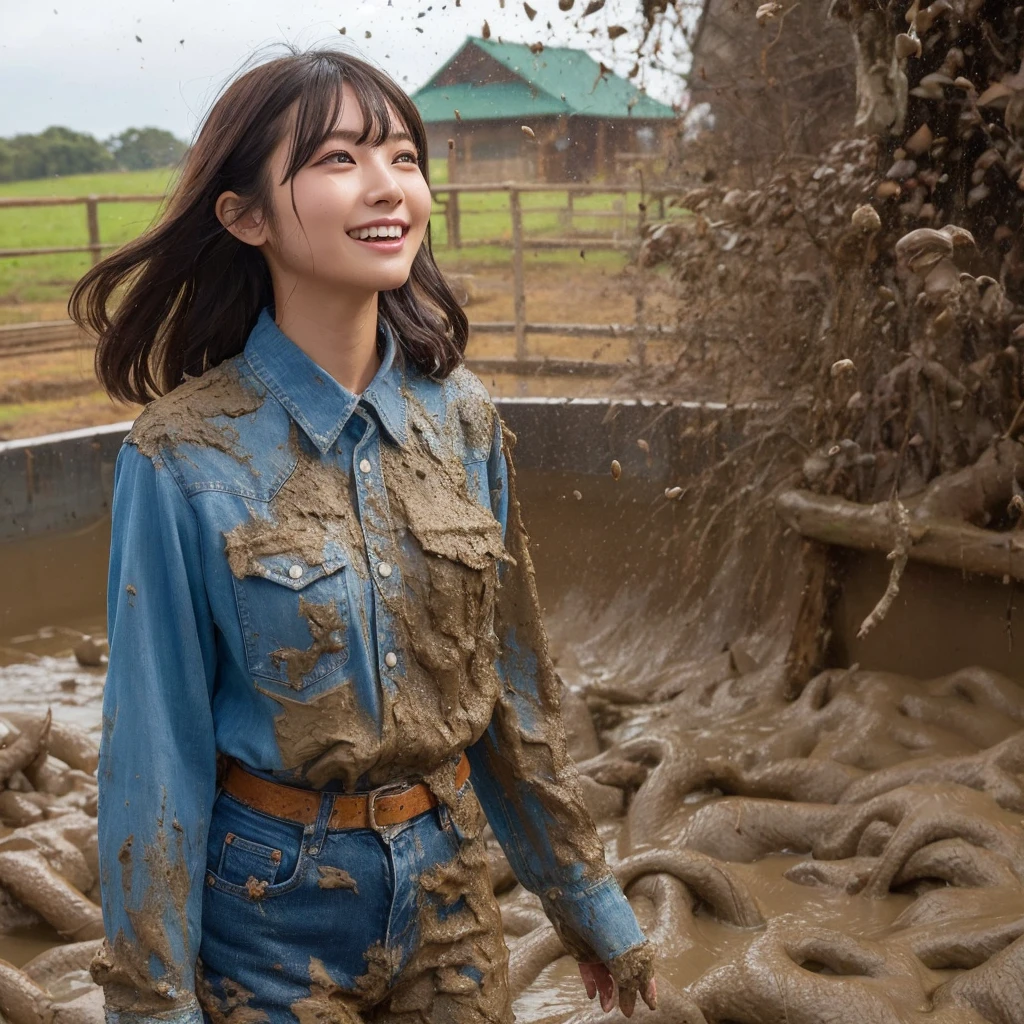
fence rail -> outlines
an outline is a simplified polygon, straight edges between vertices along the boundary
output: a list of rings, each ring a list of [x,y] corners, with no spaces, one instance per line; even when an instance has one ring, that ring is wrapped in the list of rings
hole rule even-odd
[[[646,339],[676,334],[673,328],[643,323],[644,296],[641,288],[635,295],[636,322],[632,324],[529,323],[527,311],[523,254],[526,249],[573,249],[583,245],[589,250],[630,251],[638,242],[647,219],[647,204],[655,203],[659,218],[665,218],[667,198],[680,194],[680,189],[661,187],[644,190],[624,185],[608,186],[569,183],[557,184],[503,182],[499,183],[441,184],[432,187],[432,195],[439,203],[446,227],[446,247],[460,249],[468,246],[511,248],[514,320],[471,324],[477,333],[509,333],[515,335],[515,364],[542,363],[549,368],[559,361],[575,367],[576,361],[539,360],[529,355],[527,339],[530,334],[575,337],[632,337],[634,360],[641,366],[647,362]],[[88,245],[0,249],[0,258],[7,258],[90,252],[93,264],[98,262],[104,250],[116,248],[121,244],[101,242],[98,209],[104,203],[165,202],[164,194],[100,194],[74,197],[22,197],[0,198],[0,211],[10,208],[85,205]],[[90,343],[69,320],[55,323],[27,324],[0,328],[0,357],[55,351]],[[489,213],[463,208],[459,196],[498,192],[508,193],[511,238],[463,240],[463,218]],[[567,233],[565,237],[530,237],[523,232],[523,214],[560,213],[560,229]],[[575,229],[574,218],[578,216],[617,219],[622,226],[620,236],[603,236]],[[590,195],[619,195],[619,209],[612,211],[577,210],[574,199]],[[566,206],[522,209],[522,195],[534,193],[566,193]],[[628,194],[639,192],[643,196],[635,219],[630,222],[626,201]],[[609,365],[588,361],[580,365]]]

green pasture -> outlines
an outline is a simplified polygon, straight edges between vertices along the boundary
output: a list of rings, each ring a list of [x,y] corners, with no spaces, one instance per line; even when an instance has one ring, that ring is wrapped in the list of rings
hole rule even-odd
[[[442,196],[436,198],[431,223],[432,245],[442,265],[501,265],[511,262],[511,250],[501,245],[479,245],[483,240],[511,242],[512,232],[507,193],[482,193],[460,195],[462,249],[449,248]],[[0,258],[0,304],[64,301],[74,283],[89,265],[89,253]],[[0,249],[70,246],[88,244],[85,205],[68,206],[0,208]],[[20,196],[75,196],[123,194],[162,194],[172,185],[173,169],[141,172],[115,172],[0,184],[0,198]],[[621,266],[627,257],[623,252],[587,250],[587,236],[634,230],[640,193],[626,195],[575,196],[572,225],[589,262],[604,266]],[[522,195],[524,238],[565,237],[568,233],[565,192],[554,191]],[[100,242],[122,244],[137,236],[151,224],[159,211],[159,203],[115,203],[99,204]],[[525,248],[527,262],[580,263],[580,250],[532,250]],[[446,182],[446,161],[431,160],[431,182],[436,186]],[[592,214],[622,211],[624,217],[596,217]]]

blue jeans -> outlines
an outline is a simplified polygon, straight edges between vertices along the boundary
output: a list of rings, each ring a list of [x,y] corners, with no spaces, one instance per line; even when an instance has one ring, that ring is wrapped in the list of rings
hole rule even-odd
[[[241,1009],[240,1018],[283,1024],[299,1022],[417,1021],[488,1022],[513,1022],[507,977],[508,958],[481,840],[462,831],[443,804],[378,833],[368,828],[328,829],[334,796],[323,793],[317,822],[306,826],[254,810],[222,791],[214,803],[209,836],[197,989],[207,1022],[223,1020]]]

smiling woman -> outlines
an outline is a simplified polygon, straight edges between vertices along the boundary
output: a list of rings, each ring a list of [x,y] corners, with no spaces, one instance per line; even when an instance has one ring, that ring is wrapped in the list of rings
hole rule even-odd
[[[364,336],[375,329],[376,309],[400,333],[403,353],[423,372],[445,375],[461,362],[469,331],[466,317],[437,267],[429,245],[430,194],[425,128],[413,102],[388,76],[357,58],[332,51],[314,51],[267,62],[233,82],[209,112],[164,213],[154,227],[84,274],[68,304],[72,317],[99,337],[96,360],[98,376],[113,397],[143,404],[241,351],[263,308],[279,298],[278,324],[306,303],[303,295],[273,288],[274,261],[292,287],[314,265],[318,302],[339,278],[362,284],[363,308],[339,307],[342,295],[332,294],[332,326],[359,324]],[[385,264],[364,261],[372,246],[348,243],[347,232],[384,219],[408,225],[408,238]]]
[[[108,1024],[202,1024],[207,1021],[511,1023],[508,959],[481,830],[489,823],[518,879],[538,897],[591,996],[631,1014],[638,994],[654,1007],[653,952],[608,864],[571,760],[516,493],[513,443],[482,383],[462,364],[468,325],[430,253],[426,141],[422,121],[408,97],[383,73],[343,53],[293,53],[254,69],[230,86],[208,116],[162,221],[88,273],[72,297],[72,313],[100,333],[96,368],[110,394],[149,403],[121,448],[115,472],[108,606],[110,648],[99,771],[99,850],[106,941],[92,971],[105,990]]]

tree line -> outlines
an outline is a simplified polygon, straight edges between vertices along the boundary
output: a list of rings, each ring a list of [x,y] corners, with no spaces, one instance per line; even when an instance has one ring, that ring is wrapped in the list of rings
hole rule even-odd
[[[37,134],[22,134],[0,139],[0,182],[6,182],[114,170],[145,170],[176,165],[188,149],[187,144],[166,130],[152,127],[130,128],[101,142],[90,134],[77,132],[65,127],[52,126]]]

